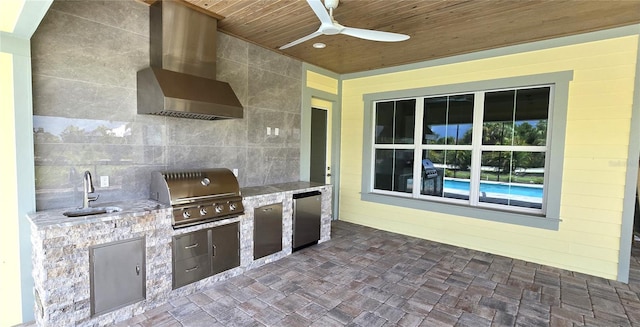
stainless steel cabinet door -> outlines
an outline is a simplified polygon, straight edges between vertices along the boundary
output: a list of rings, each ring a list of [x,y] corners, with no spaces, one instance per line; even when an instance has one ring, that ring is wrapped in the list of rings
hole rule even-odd
[[[240,250],[239,223],[234,223],[223,225],[217,227],[211,228],[212,244],[213,253],[212,258],[213,275],[238,266],[240,265]]]
[[[129,240],[113,242],[90,247],[89,251],[90,265],[90,284],[91,312],[92,316],[118,309],[128,305],[145,299],[146,295],[145,238],[141,237]]]
[[[317,242],[320,238],[321,210],[321,196],[319,192],[310,192],[312,193],[294,194],[293,212],[293,247],[294,249]]]
[[[282,203],[278,203],[257,208],[254,209],[254,259],[257,259],[278,252],[282,250],[282,238],[283,234],[282,223]]]

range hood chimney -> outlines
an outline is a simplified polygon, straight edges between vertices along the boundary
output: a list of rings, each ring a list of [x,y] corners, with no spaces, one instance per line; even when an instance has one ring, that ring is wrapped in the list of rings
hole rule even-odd
[[[157,1],[150,6],[150,67],[137,71],[137,105],[139,114],[150,114],[188,118],[211,120],[243,117],[243,107],[228,83],[216,80],[216,49],[217,19],[187,7],[175,0]]]

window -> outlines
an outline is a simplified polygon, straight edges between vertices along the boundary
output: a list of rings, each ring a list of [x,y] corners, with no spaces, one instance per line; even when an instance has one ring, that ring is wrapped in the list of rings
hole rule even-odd
[[[544,201],[547,133],[551,86],[535,87],[457,94],[375,102],[374,141],[373,192],[413,197],[427,200],[446,201],[474,206],[494,207],[526,212],[542,213]]]
[[[560,200],[568,92],[573,73],[569,71],[493,80],[364,95],[364,132],[361,200],[455,215],[556,230],[559,226]]]
[[[415,123],[415,111],[416,99],[380,103],[376,109],[375,141],[378,146],[375,151],[376,156],[375,165],[375,173],[374,189],[396,192],[412,192],[406,185],[412,178],[413,167]]]

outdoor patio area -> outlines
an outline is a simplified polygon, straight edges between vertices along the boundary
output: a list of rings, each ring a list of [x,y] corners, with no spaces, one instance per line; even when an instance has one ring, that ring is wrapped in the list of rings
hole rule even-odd
[[[206,291],[178,299],[124,322],[119,326],[409,326],[629,326],[640,323],[640,265],[637,258],[640,254],[640,248],[633,247],[630,284],[628,284],[499,256],[405,236],[348,223],[337,221],[333,223],[331,241],[307,248],[283,259],[213,286]]]

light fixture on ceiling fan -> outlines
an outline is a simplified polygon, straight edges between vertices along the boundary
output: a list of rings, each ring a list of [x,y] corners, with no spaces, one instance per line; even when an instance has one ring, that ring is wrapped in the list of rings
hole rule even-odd
[[[325,0],[324,5],[322,4],[322,0],[306,0],[316,15],[319,19],[321,23],[320,27],[315,32],[280,47],[280,50],[286,49],[321,35],[331,35],[342,34],[368,40],[386,42],[394,42],[403,41],[409,39],[409,35],[395,33],[372,30],[346,27],[338,23],[333,17],[333,11],[339,5],[339,0]],[[325,10],[325,6],[329,11]]]

